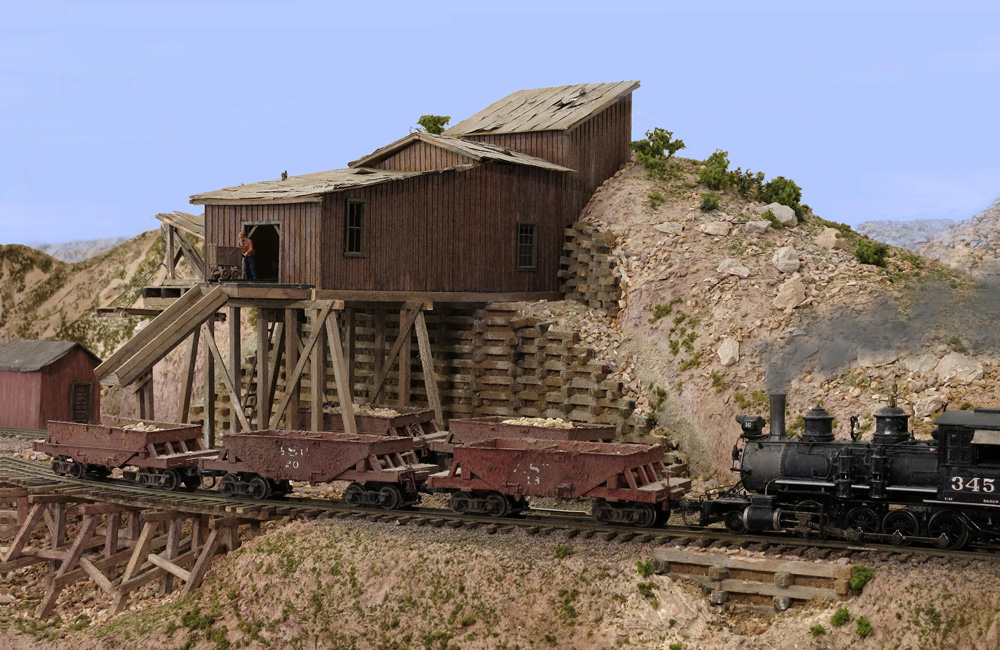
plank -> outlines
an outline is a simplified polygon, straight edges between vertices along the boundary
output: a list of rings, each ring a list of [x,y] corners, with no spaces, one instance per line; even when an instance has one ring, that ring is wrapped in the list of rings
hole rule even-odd
[[[318,337],[311,356],[311,387],[310,430],[319,431],[323,429],[323,410],[326,399],[325,391],[326,387],[326,366],[324,332],[325,317],[320,319],[321,310],[310,310],[312,332],[318,332]]]
[[[299,381],[301,374],[301,369],[298,377],[293,377],[299,361],[299,347],[300,339],[297,314],[297,310],[288,309],[284,310],[285,327],[285,379],[283,405],[276,408],[276,414],[285,414],[285,428],[290,429],[298,429]]]
[[[662,562],[699,565],[701,566],[716,565],[736,570],[770,573],[784,572],[802,576],[837,579],[850,578],[851,566],[826,563],[820,563],[801,561],[777,560],[761,558],[744,558],[702,553],[670,548],[659,548],[654,551],[654,558]]]
[[[357,428],[354,411],[353,396],[346,383],[347,374],[336,312],[331,312],[324,321],[329,345],[333,362],[334,374],[345,432],[351,434],[357,434]]]
[[[413,303],[408,303],[406,307],[406,317],[402,318],[400,323],[399,334],[397,338],[385,359],[373,385],[372,392],[369,400],[372,404],[376,403],[383,387],[385,381],[392,366],[404,343],[404,339],[408,341],[410,332],[417,315],[420,311],[419,306]]]
[[[241,407],[243,398],[242,394],[241,365],[242,361],[241,346],[241,308],[231,306],[229,315],[228,324],[230,350],[229,361],[230,377],[238,399],[231,402],[230,411],[236,411],[245,416],[240,418],[230,415],[230,434],[240,433],[241,423],[249,431],[249,424]]]
[[[194,375],[198,353],[199,339],[199,333],[197,329],[190,334],[191,345],[185,368],[184,379],[181,387],[182,393],[178,408],[177,423],[187,423],[190,415],[190,409],[194,379]]]
[[[206,346],[215,362],[219,367],[221,377],[231,400],[231,418],[235,415],[234,420],[238,420],[246,432],[251,429],[250,424],[240,406],[240,398],[239,393],[233,382],[232,373],[227,368],[209,327],[209,323],[203,323],[202,328],[202,333],[206,342]],[[209,444],[210,448],[215,444]],[[206,412],[206,421],[208,420]]]
[[[438,385],[438,380],[434,370],[432,353],[424,314],[421,310],[417,316],[415,323],[418,343],[418,348],[429,406],[434,410],[436,423],[439,430],[444,428],[443,414]]]
[[[315,326],[320,323],[325,323],[333,307],[332,303],[327,302],[314,322],[313,330],[303,349],[302,354],[290,372],[286,371],[285,394],[272,416],[270,423],[270,428],[277,428],[281,415],[291,403],[294,390],[290,388],[298,385],[306,365],[309,361],[317,342],[321,337],[322,327]],[[286,419],[286,426],[291,429],[298,428],[297,424],[289,427],[289,423],[294,423],[297,416],[297,411],[293,414],[290,409]],[[319,411],[322,415],[322,402]],[[289,325],[286,321],[286,330]]]

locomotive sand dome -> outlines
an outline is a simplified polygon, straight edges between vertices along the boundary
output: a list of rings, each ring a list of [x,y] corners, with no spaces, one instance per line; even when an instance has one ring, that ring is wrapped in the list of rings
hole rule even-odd
[[[932,440],[915,440],[908,430],[908,414],[892,403],[875,414],[876,430],[871,442],[834,439],[832,416],[819,405],[803,415],[804,431],[800,439],[787,437],[784,420],[785,395],[771,395],[771,431],[765,437],[763,417],[742,415],[736,417],[744,432],[733,451],[734,469],[741,481],[730,488],[684,503],[688,510],[697,512],[703,525],[722,520],[731,532],[781,531],[820,536],[834,535],[854,539],[869,539],[901,544],[917,542],[958,549],[972,541],[992,542],[1000,536],[1000,410],[949,411],[938,417]]]

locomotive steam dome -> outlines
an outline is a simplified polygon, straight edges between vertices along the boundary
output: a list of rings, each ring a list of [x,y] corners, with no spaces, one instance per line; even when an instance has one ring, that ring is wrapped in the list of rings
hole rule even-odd
[[[901,408],[891,405],[880,410],[874,414],[876,424],[874,437],[873,441],[877,444],[896,444],[908,440],[910,436],[908,429],[909,414]]]
[[[803,419],[805,423],[802,440],[810,442],[830,442],[834,441],[833,427],[833,416],[821,406],[818,405],[803,415]]]

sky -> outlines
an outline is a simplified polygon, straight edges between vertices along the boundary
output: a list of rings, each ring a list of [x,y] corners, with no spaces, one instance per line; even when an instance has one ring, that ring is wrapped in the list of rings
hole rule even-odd
[[[968,218],[1000,196],[1000,102],[1000,2],[635,2],[616,0],[397,3],[393,2],[60,2],[0,0],[0,244],[62,241],[132,235],[159,227],[154,214],[176,210],[199,213],[188,196],[233,185],[337,168],[407,134],[422,113],[451,115],[452,125],[517,89],[633,79],[643,84],[633,95],[633,137],[661,126],[688,145],[679,155],[703,159],[717,149],[728,150],[732,166],[793,178],[803,189],[803,201],[824,218],[853,225],[869,219]]]

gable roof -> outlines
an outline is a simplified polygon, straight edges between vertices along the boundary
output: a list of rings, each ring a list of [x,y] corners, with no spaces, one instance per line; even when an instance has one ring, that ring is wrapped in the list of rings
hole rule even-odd
[[[77,346],[96,361],[98,365],[102,360],[85,347],[73,341],[38,340],[24,339],[17,339],[5,344],[0,344],[0,371],[34,372],[50,365],[63,357]]]
[[[423,142],[456,153],[476,162],[481,162],[490,160],[505,163],[522,165],[562,172],[571,172],[572,170],[537,157],[492,144],[463,140],[459,138],[420,132],[413,133],[348,164],[350,168],[374,166],[416,142]]]
[[[498,101],[445,131],[443,135],[452,136],[480,133],[513,133],[560,130],[568,130],[608,107],[624,95],[630,93],[639,87],[639,81],[623,81],[611,83],[583,84],[517,91]]]

